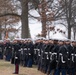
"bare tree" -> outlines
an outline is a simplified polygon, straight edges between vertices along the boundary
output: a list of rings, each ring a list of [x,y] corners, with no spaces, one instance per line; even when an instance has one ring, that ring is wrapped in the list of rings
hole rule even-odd
[[[65,10],[63,11],[64,13],[63,17],[64,16],[63,20],[64,18],[67,23],[68,33],[68,38],[71,39],[71,28],[74,27],[75,27],[75,20],[74,20],[76,16],[75,13],[76,5],[76,1],[74,0],[60,0],[59,3],[60,1],[60,6],[63,7],[61,8]]]
[[[5,37],[6,35],[7,30],[6,32],[7,29],[6,28],[8,24],[10,27],[14,27],[12,26],[19,21],[19,18],[14,16],[6,16],[8,12],[11,13],[16,11],[16,10],[12,4],[11,5],[11,1],[7,0],[6,1],[4,0],[0,0],[0,4],[1,2],[0,7],[0,16],[1,14],[0,19],[0,40],[2,36],[1,35],[4,31]],[[11,7],[12,7],[12,8],[11,9]],[[10,25],[10,24],[11,24],[12,25]],[[13,33],[13,30],[12,31]]]

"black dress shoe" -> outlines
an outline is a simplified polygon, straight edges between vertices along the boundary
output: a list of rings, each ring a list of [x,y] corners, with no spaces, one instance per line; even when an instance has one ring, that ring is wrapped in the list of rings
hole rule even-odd
[[[15,74],[19,74],[17,73],[12,73]]]

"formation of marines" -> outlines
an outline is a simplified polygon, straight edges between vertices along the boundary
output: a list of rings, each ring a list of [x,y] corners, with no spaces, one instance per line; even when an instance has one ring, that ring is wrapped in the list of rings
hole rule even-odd
[[[32,65],[37,65],[39,71],[40,71],[47,74],[48,75],[60,75],[62,72],[62,75],[67,75],[65,74],[71,75],[75,75],[76,73],[75,74],[76,70],[76,42],[75,40],[71,41],[69,39],[65,40],[52,39],[46,40],[48,39],[38,39],[34,41],[33,41],[30,39],[22,39],[20,40],[16,39],[12,42],[11,43],[8,39],[6,42],[0,42],[0,59],[3,59],[5,56],[5,60],[7,61],[11,61],[12,64],[16,64],[17,69],[17,73],[19,69],[18,70],[19,64],[25,67],[32,67]]]

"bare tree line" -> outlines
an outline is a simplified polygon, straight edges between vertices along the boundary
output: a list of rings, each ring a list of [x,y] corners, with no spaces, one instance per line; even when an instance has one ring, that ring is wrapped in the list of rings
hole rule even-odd
[[[8,20],[8,24],[12,24],[11,23],[14,25],[14,23],[16,23],[20,21],[21,21],[21,30],[22,28],[21,32],[22,32],[21,36],[22,38],[26,38],[31,37],[30,34],[29,26],[27,25],[29,25],[28,20],[29,17],[37,19],[41,19],[40,20],[42,23],[42,36],[45,37],[46,37],[46,27],[48,22],[52,23],[51,22],[53,21],[62,20],[62,23],[61,24],[65,25],[68,29],[68,37],[70,40],[71,36],[71,29],[73,29],[74,33],[74,38],[75,40],[76,26],[75,27],[76,22],[75,24],[76,15],[75,10],[76,12],[76,1],[74,0],[5,0],[7,1],[3,0],[0,0],[1,1],[0,4],[1,2],[0,7],[0,12],[1,10],[0,15],[0,19],[3,19],[1,20],[0,21],[0,25],[2,25],[0,26],[5,25],[4,19],[6,18],[6,19],[10,20],[11,15],[12,16],[12,20],[11,21],[13,22],[10,22]],[[40,17],[36,17],[31,15],[28,11],[32,9],[35,9],[40,15]],[[6,7],[5,5],[6,3]]]

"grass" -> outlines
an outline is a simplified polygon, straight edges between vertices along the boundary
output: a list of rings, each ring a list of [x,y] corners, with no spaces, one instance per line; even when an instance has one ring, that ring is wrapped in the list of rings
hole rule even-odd
[[[15,72],[14,71],[14,68],[15,66],[9,62],[2,60],[0,60],[0,75],[15,75],[11,73]],[[46,75],[37,70],[37,66],[33,65],[33,68],[29,68],[20,66],[19,69],[19,74],[16,75]]]
[[[0,68],[4,67],[13,66],[9,63],[11,62],[5,62],[7,61],[0,60]]]

